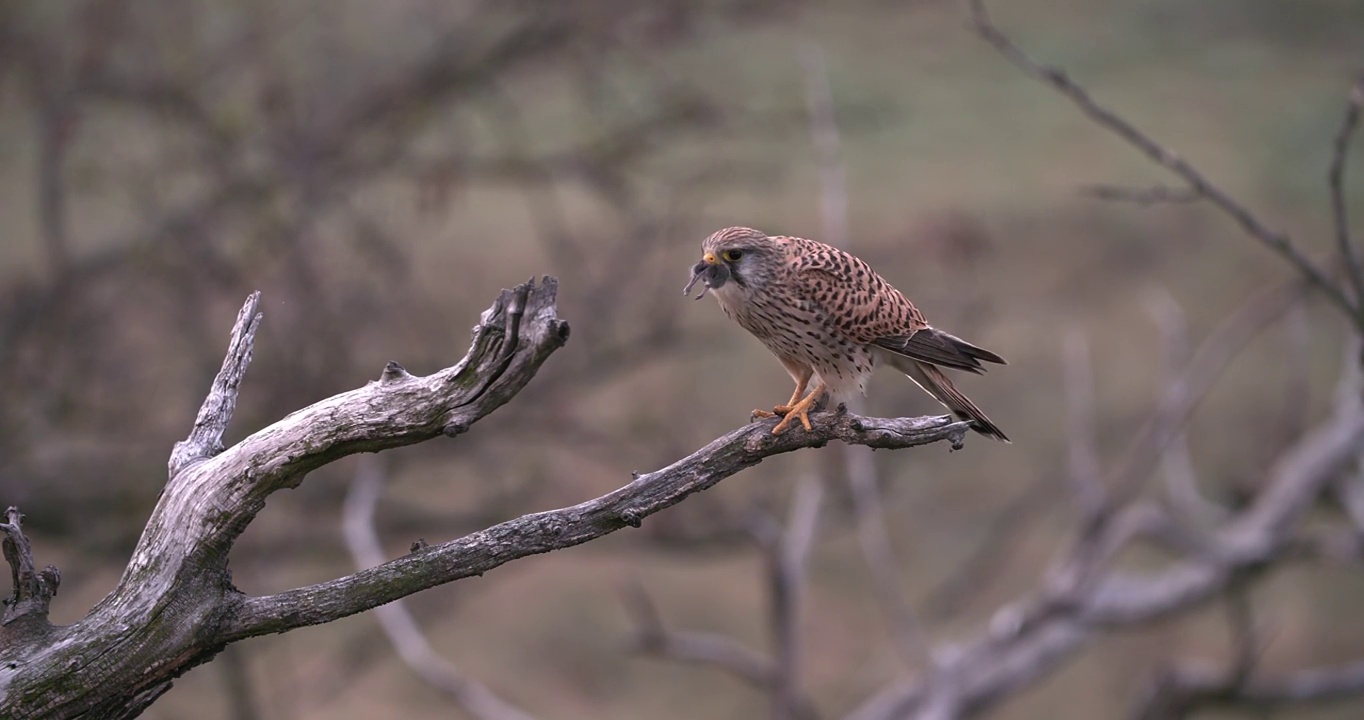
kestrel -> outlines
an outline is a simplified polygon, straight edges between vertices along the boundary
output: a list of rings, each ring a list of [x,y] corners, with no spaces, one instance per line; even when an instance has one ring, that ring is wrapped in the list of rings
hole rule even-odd
[[[797,418],[807,431],[811,429],[808,413],[823,393],[829,392],[832,408],[865,391],[866,383],[876,365],[889,365],[903,373],[981,435],[1008,442],[1007,436],[969,399],[957,390],[941,368],[984,373],[983,361],[1005,365],[1002,357],[930,326],[917,308],[862,260],[833,246],[802,238],[768,235],[748,227],[731,227],[714,232],[702,243],[703,256],[683,292],[688,294],[699,280],[706,286],[697,299],[708,292],[714,295],[725,314],[754,335],[775,355],[797,385],[789,401],[771,411],[757,410],[753,414],[764,417],[784,416],[771,432],[780,434]]]

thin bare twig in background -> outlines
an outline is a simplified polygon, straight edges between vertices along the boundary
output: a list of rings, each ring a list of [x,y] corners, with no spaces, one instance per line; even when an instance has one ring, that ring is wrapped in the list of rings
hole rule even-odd
[[[804,603],[808,558],[817,532],[824,495],[823,480],[813,472],[808,472],[798,482],[784,529],[776,539],[760,543],[768,554],[769,598],[771,605],[771,627],[774,642],[775,676],[772,716],[774,720],[795,720],[800,717],[803,706],[802,673],[804,657],[801,639],[801,620]]]
[[[1158,164],[1174,173],[1190,184],[1191,189],[1207,199],[1231,218],[1247,233],[1286,260],[1346,313],[1360,330],[1364,330],[1364,313],[1356,302],[1351,301],[1320,267],[1299,249],[1288,234],[1270,228],[1246,207],[1178,155],[1157,142],[1125,119],[1095,101],[1088,91],[1070,79],[1062,69],[1043,65],[1034,60],[993,24],[982,0],[968,0],[973,26],[978,35],[1016,66],[1029,75],[1053,87],[1073,102],[1089,118],[1100,126],[1113,132],[1138,149]]]
[[[1358,360],[1364,352],[1364,337],[1352,334],[1342,346],[1342,366],[1345,370],[1336,389],[1335,404],[1337,408],[1347,407],[1350,402],[1359,402],[1358,392],[1364,387],[1364,368]],[[1356,463],[1355,472],[1345,475],[1335,488],[1337,498],[1356,531],[1364,537],[1364,449],[1362,449]]]
[[[248,666],[240,648],[228,647],[219,657],[217,661],[224,688],[223,688],[230,720],[262,720],[265,716],[260,712]]]
[[[1348,103],[1338,131],[1334,139],[1332,157],[1328,171],[1328,181],[1336,243],[1346,266],[1348,275],[1353,285],[1356,301],[1364,305],[1364,273],[1354,240],[1350,234],[1347,209],[1344,194],[1344,176],[1351,142],[1360,121],[1361,108],[1364,104],[1364,75],[1352,87],[1348,96]]]
[[[1096,419],[1093,381],[1088,342],[1082,329],[1075,327],[1066,334],[1063,347],[1067,413],[1068,469],[1067,476],[1083,525],[1089,525],[1095,516],[1102,512],[1107,503],[1096,439]]]
[[[1166,499],[1183,520],[1205,527],[1225,519],[1227,513],[1222,507],[1207,499],[1200,490],[1188,443],[1186,427],[1181,422],[1181,426],[1172,436],[1160,460]],[[1169,388],[1180,382],[1180,375],[1189,365],[1191,353],[1187,326],[1183,311],[1176,299],[1163,287],[1152,293],[1147,303],[1147,309],[1162,335],[1160,386]]]
[[[1305,289],[1305,280],[1296,279],[1256,294],[1219,324],[1200,345],[1193,358],[1174,381],[1164,383],[1156,409],[1111,472],[1105,484],[1111,495],[1110,508],[1124,504],[1140,491],[1142,484],[1166,452],[1171,442],[1178,438],[1193,410],[1220,377],[1229,363],[1255,338],[1299,302]]]
[[[885,512],[876,465],[870,449],[846,445],[842,450],[846,475],[852,500],[859,545],[876,590],[879,604],[890,628],[896,650],[905,662],[911,666],[926,660],[926,643],[923,630],[911,611],[885,519]],[[820,181],[821,213],[825,243],[851,251],[851,236],[848,224],[848,198],[846,172],[841,155],[841,141],[832,89],[823,53],[818,46],[808,45],[799,56],[805,78],[809,130]],[[858,398],[851,410],[860,412],[862,404]]]
[[[821,213],[824,229],[823,241],[836,247],[847,249],[849,238],[846,173],[841,157],[841,142],[832,90],[823,53],[819,46],[809,45],[801,52],[799,57],[805,76],[807,111],[809,115],[809,132],[816,157],[821,189]]]
[[[476,720],[535,720],[531,716],[502,699],[484,685],[463,675],[456,667],[433,649],[403,600],[396,600],[373,610],[394,649],[405,664],[428,685],[450,699]],[[344,531],[347,544],[357,568],[362,570],[378,566],[386,560],[375,529],[374,518],[378,500],[384,485],[384,471],[380,457],[376,455],[364,455],[357,460],[358,468],[350,484],[345,503]]]
[[[712,666],[728,672],[758,688],[768,691],[775,685],[773,664],[768,658],[727,636],[716,633],[672,630],[666,627],[657,608],[643,587],[633,582],[622,593],[628,610],[634,619],[635,629],[634,643],[637,651],[677,661]]]
[[[1135,188],[1104,184],[1091,184],[1080,187],[1080,195],[1102,200],[1128,202],[1143,206],[1159,204],[1180,204],[1196,202],[1204,198],[1197,190],[1182,188],[1172,188],[1161,185],[1144,188]]]
[[[999,569],[1006,566],[1019,544],[1014,542],[1043,511],[1054,502],[1061,489],[1062,482],[1057,478],[1065,472],[1049,472],[1039,474],[1026,486],[1020,489],[1005,506],[985,523],[985,534],[975,548],[954,568],[950,574],[928,593],[922,606],[924,614],[930,619],[941,623],[958,617],[971,607],[971,601],[979,597],[989,586],[991,582],[999,580],[1003,574]]]
[[[634,620],[635,628],[634,644],[637,651],[680,662],[709,666],[726,672],[769,694],[773,694],[780,681],[775,663],[768,657],[743,645],[733,638],[722,634],[690,630],[674,630],[665,625],[658,610],[645,590],[636,582],[626,587],[623,593],[626,606]],[[818,716],[812,701],[802,694],[797,696],[793,717],[799,720],[816,720]]]

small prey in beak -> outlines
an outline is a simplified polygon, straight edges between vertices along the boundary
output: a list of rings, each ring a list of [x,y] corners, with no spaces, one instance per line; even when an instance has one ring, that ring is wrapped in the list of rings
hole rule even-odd
[[[691,290],[698,281],[702,281],[705,287],[695,296],[694,300],[699,300],[710,290],[716,289],[722,286],[729,280],[730,274],[729,268],[711,253],[706,253],[705,257],[693,267],[693,276],[683,289],[683,295],[689,295]]]

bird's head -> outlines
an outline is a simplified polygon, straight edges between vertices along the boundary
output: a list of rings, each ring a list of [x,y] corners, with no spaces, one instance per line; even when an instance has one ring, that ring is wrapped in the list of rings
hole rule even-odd
[[[772,280],[781,266],[781,250],[769,237],[760,231],[745,227],[729,227],[711,234],[702,244],[703,258],[693,268],[692,276],[683,291],[687,295],[699,280],[706,286],[696,298],[702,297],[707,290],[718,291],[725,287],[725,294],[749,293],[762,289]]]

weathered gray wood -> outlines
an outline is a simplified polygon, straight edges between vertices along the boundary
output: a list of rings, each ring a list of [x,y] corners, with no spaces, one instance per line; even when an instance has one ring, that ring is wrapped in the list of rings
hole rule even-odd
[[[227,564],[230,547],[276,490],[298,486],[310,471],[350,454],[379,451],[462,432],[517,394],[568,336],[568,324],[556,316],[556,280],[549,278],[504,291],[475,326],[471,349],[459,364],[422,378],[391,362],[375,382],[306,407],[224,449],[221,437],[231,417],[261,319],[258,294],[251,295],[239,314],[225,359],[187,439],[176,444],[169,463],[169,479],[116,589],[76,624],[56,628],[47,623],[43,581],[55,592],[55,568],[35,575],[26,541],[6,553],[22,582],[13,611],[33,621],[0,625],[0,718],[132,718],[148,707],[184,671],[209,660],[231,641],[329,621],[363,611],[426,588],[485,572],[517,558],[583,543],[631,525],[770,456],[835,440],[883,448],[904,448],[945,440],[959,448],[966,426],[943,418],[872,419],[834,412],[815,415],[816,431],[770,435],[771,420],[737,429],[667,468],[640,476],[614,492],[571,507],[529,515],[330,581],[265,597],[248,597],[232,586]],[[17,512],[3,531],[18,536]]]
[[[2,543],[4,556],[11,568],[13,588],[11,596],[5,600],[5,609],[0,618],[0,626],[10,626],[26,621],[33,627],[40,630],[48,628],[47,617],[51,600],[56,594],[60,581],[60,573],[55,566],[49,566],[40,571],[36,570],[30,543],[21,528],[21,515],[17,508],[9,507],[6,512],[6,522],[0,524],[0,530],[6,535]]]

